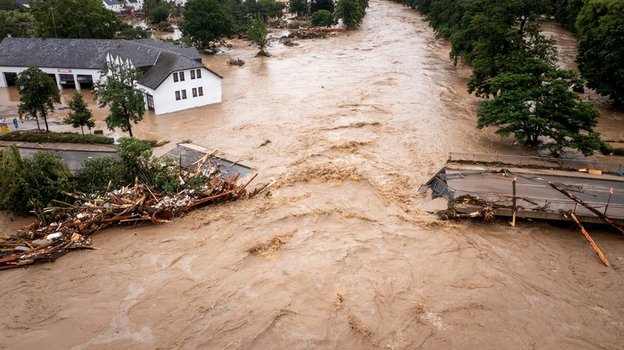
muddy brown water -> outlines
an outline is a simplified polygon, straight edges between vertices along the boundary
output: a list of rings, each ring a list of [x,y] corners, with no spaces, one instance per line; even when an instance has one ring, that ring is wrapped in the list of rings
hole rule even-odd
[[[277,180],[269,195],[200,210],[168,225],[111,229],[93,237],[98,250],[74,252],[52,264],[1,272],[0,292],[5,306],[0,317],[0,348],[100,349],[119,348],[148,349],[277,349],[458,348],[555,349],[620,348],[624,341],[624,240],[607,230],[589,228],[613,267],[602,266],[581,235],[569,226],[524,221],[515,229],[503,222],[493,224],[440,222],[417,209],[425,199],[417,194],[418,186],[443,165],[450,150],[531,153],[488,131],[474,129],[476,100],[466,92],[467,68],[453,67],[448,58],[448,44],[438,40],[419,14],[393,3],[373,0],[361,29],[324,40],[301,41],[292,49],[272,44],[270,58],[254,58],[256,49],[240,41],[224,55],[206,58],[206,64],[225,76],[223,104],[164,116],[148,116],[137,128],[138,136],[188,140],[237,155],[260,172],[256,184]],[[232,57],[246,60],[244,67],[230,67],[225,62]],[[17,225],[3,218],[4,229]]]

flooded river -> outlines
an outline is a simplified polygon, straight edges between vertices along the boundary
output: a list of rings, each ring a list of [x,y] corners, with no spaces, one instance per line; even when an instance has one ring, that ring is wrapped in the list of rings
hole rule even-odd
[[[272,58],[254,58],[257,49],[237,41],[225,54],[206,58],[204,63],[224,76],[223,104],[164,116],[149,115],[136,129],[138,136],[191,141],[235,155],[260,171],[256,184],[277,180],[268,195],[201,210],[167,225],[106,230],[93,238],[98,250],[74,252],[52,264],[1,272],[0,292],[5,306],[0,321],[0,348],[33,349],[44,343],[49,349],[169,348],[196,349],[369,349],[447,349],[451,348],[556,349],[619,348],[624,341],[624,240],[612,233],[591,227],[592,235],[614,267],[603,267],[581,234],[569,226],[524,221],[515,229],[503,222],[491,224],[439,222],[417,208],[426,199],[417,193],[418,187],[444,164],[449,150],[530,154],[512,141],[475,128],[477,100],[466,92],[467,68],[453,67],[448,58],[449,45],[437,38],[420,15],[395,3],[373,0],[361,29],[324,40],[299,41],[300,47],[283,47],[275,42],[269,48]],[[243,58],[244,67],[227,66],[228,58]]]

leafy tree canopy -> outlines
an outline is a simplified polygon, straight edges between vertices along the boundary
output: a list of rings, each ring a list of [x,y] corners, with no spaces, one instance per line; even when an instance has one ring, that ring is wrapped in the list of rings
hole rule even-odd
[[[574,72],[560,69],[539,59],[527,57],[514,60],[515,68],[506,71],[491,79],[491,87],[497,91],[496,97],[483,103],[478,112],[478,127],[496,126],[498,134],[505,135],[513,134],[518,141],[526,145],[534,147],[540,146],[549,149],[553,155],[560,155],[565,147],[575,148],[588,155],[600,147],[600,139],[593,129],[597,122],[598,114],[592,105],[581,101],[579,96],[570,89],[572,85],[581,83]]]
[[[309,12],[310,11],[309,6],[307,0],[289,0],[289,4],[288,11],[293,14],[295,14],[300,17],[302,16],[306,16]]]
[[[35,33],[34,25],[35,26],[34,18],[31,13],[16,11],[18,10],[11,10],[9,11],[0,11],[0,42],[5,37],[9,35],[16,37],[33,37]]]
[[[108,128],[112,130],[119,128],[123,131],[128,133],[132,138],[132,123],[136,124],[142,120],[145,110],[143,92],[136,87],[136,83],[140,78],[140,72],[128,61],[123,61],[118,58],[108,62],[106,70],[104,72],[106,78],[101,81],[96,83],[94,87],[94,92],[100,107],[108,106],[110,111],[108,116],[105,120]]]
[[[311,14],[321,10],[325,10],[331,13],[335,12],[334,11],[334,1],[332,0],[311,0],[309,5]]]
[[[93,114],[84,100],[83,96],[78,92],[76,92],[73,97],[69,104],[71,110],[68,115],[63,121],[67,124],[71,124],[75,128],[80,127],[83,135],[84,135],[84,126],[88,127],[89,130],[95,126],[95,122],[93,118]]]
[[[336,6],[334,15],[338,19],[342,19],[343,24],[349,29],[357,29],[360,25],[364,17],[366,7],[368,7],[368,3],[367,0],[338,0]]]
[[[71,187],[70,182],[71,173],[58,156],[51,152],[36,152],[31,159],[22,159],[16,147],[12,146],[1,152],[0,157],[0,208],[24,215],[33,209],[41,217],[41,209],[50,204],[53,199],[60,199],[64,197],[64,192],[69,191]]]
[[[102,1],[98,0],[40,0],[34,3],[32,11],[37,23],[36,27],[37,35],[46,38],[77,38],[110,39],[114,38],[116,31],[119,26],[119,21],[113,12],[105,8]]]
[[[235,25],[234,19],[228,10],[216,0],[189,0],[186,4],[184,12],[184,19],[181,24],[180,28],[184,36],[190,39],[192,42],[201,47],[205,47],[209,46],[210,42],[233,33]]]
[[[251,20],[248,26],[247,35],[251,41],[257,44],[260,49],[258,55],[262,55],[264,56],[268,55],[264,50],[268,44],[268,40],[267,36],[269,31],[265,22],[262,18],[258,16]]]
[[[616,104],[620,105],[624,103],[624,1],[618,0],[590,0],[582,10],[577,21],[577,27],[579,35],[579,49],[577,59],[580,72],[587,81],[589,87],[594,88],[599,94],[610,97]]]
[[[317,26],[324,26],[328,27],[333,25],[335,22],[333,14],[327,10],[323,9],[321,10],[315,11],[311,17],[311,21],[312,25]]]
[[[44,119],[46,130],[49,131],[47,120],[47,112],[54,110],[54,103],[60,103],[60,92],[54,80],[41,70],[35,67],[31,67],[18,74],[16,82],[16,87],[20,95],[20,102],[18,106],[18,111],[20,115],[28,114],[36,119],[38,128],[40,129],[39,120],[39,115]]]

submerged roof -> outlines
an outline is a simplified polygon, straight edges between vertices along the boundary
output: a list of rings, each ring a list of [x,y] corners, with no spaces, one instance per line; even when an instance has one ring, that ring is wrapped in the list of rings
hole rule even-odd
[[[206,68],[201,62],[201,56],[196,49],[167,43],[152,39],[128,40],[86,39],[63,39],[19,38],[7,37],[0,44],[0,66],[55,68],[88,69],[103,70],[106,66],[106,58],[107,54],[130,60],[136,68],[142,68],[145,73],[139,83],[155,90],[172,71],[199,68]],[[211,72],[220,77],[216,72]]]

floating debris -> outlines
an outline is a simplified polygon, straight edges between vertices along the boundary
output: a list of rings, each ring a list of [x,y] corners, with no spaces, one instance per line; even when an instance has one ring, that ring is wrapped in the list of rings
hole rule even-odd
[[[18,230],[14,235],[0,235],[0,270],[29,265],[42,262],[50,262],[76,249],[91,249],[91,236],[101,230],[111,226],[135,223],[163,224],[174,218],[202,206],[254,196],[261,191],[246,192],[245,188],[255,178],[256,174],[243,184],[239,184],[240,173],[226,179],[219,169],[221,163],[212,160],[207,155],[195,163],[180,171],[180,182],[201,181],[200,185],[192,189],[183,189],[173,194],[160,193],[146,184],[140,184],[115,190],[103,195],[92,198],[80,194],[66,193],[75,199],[75,203],[56,207],[48,207],[43,210],[50,217],[49,224],[40,221]]]

